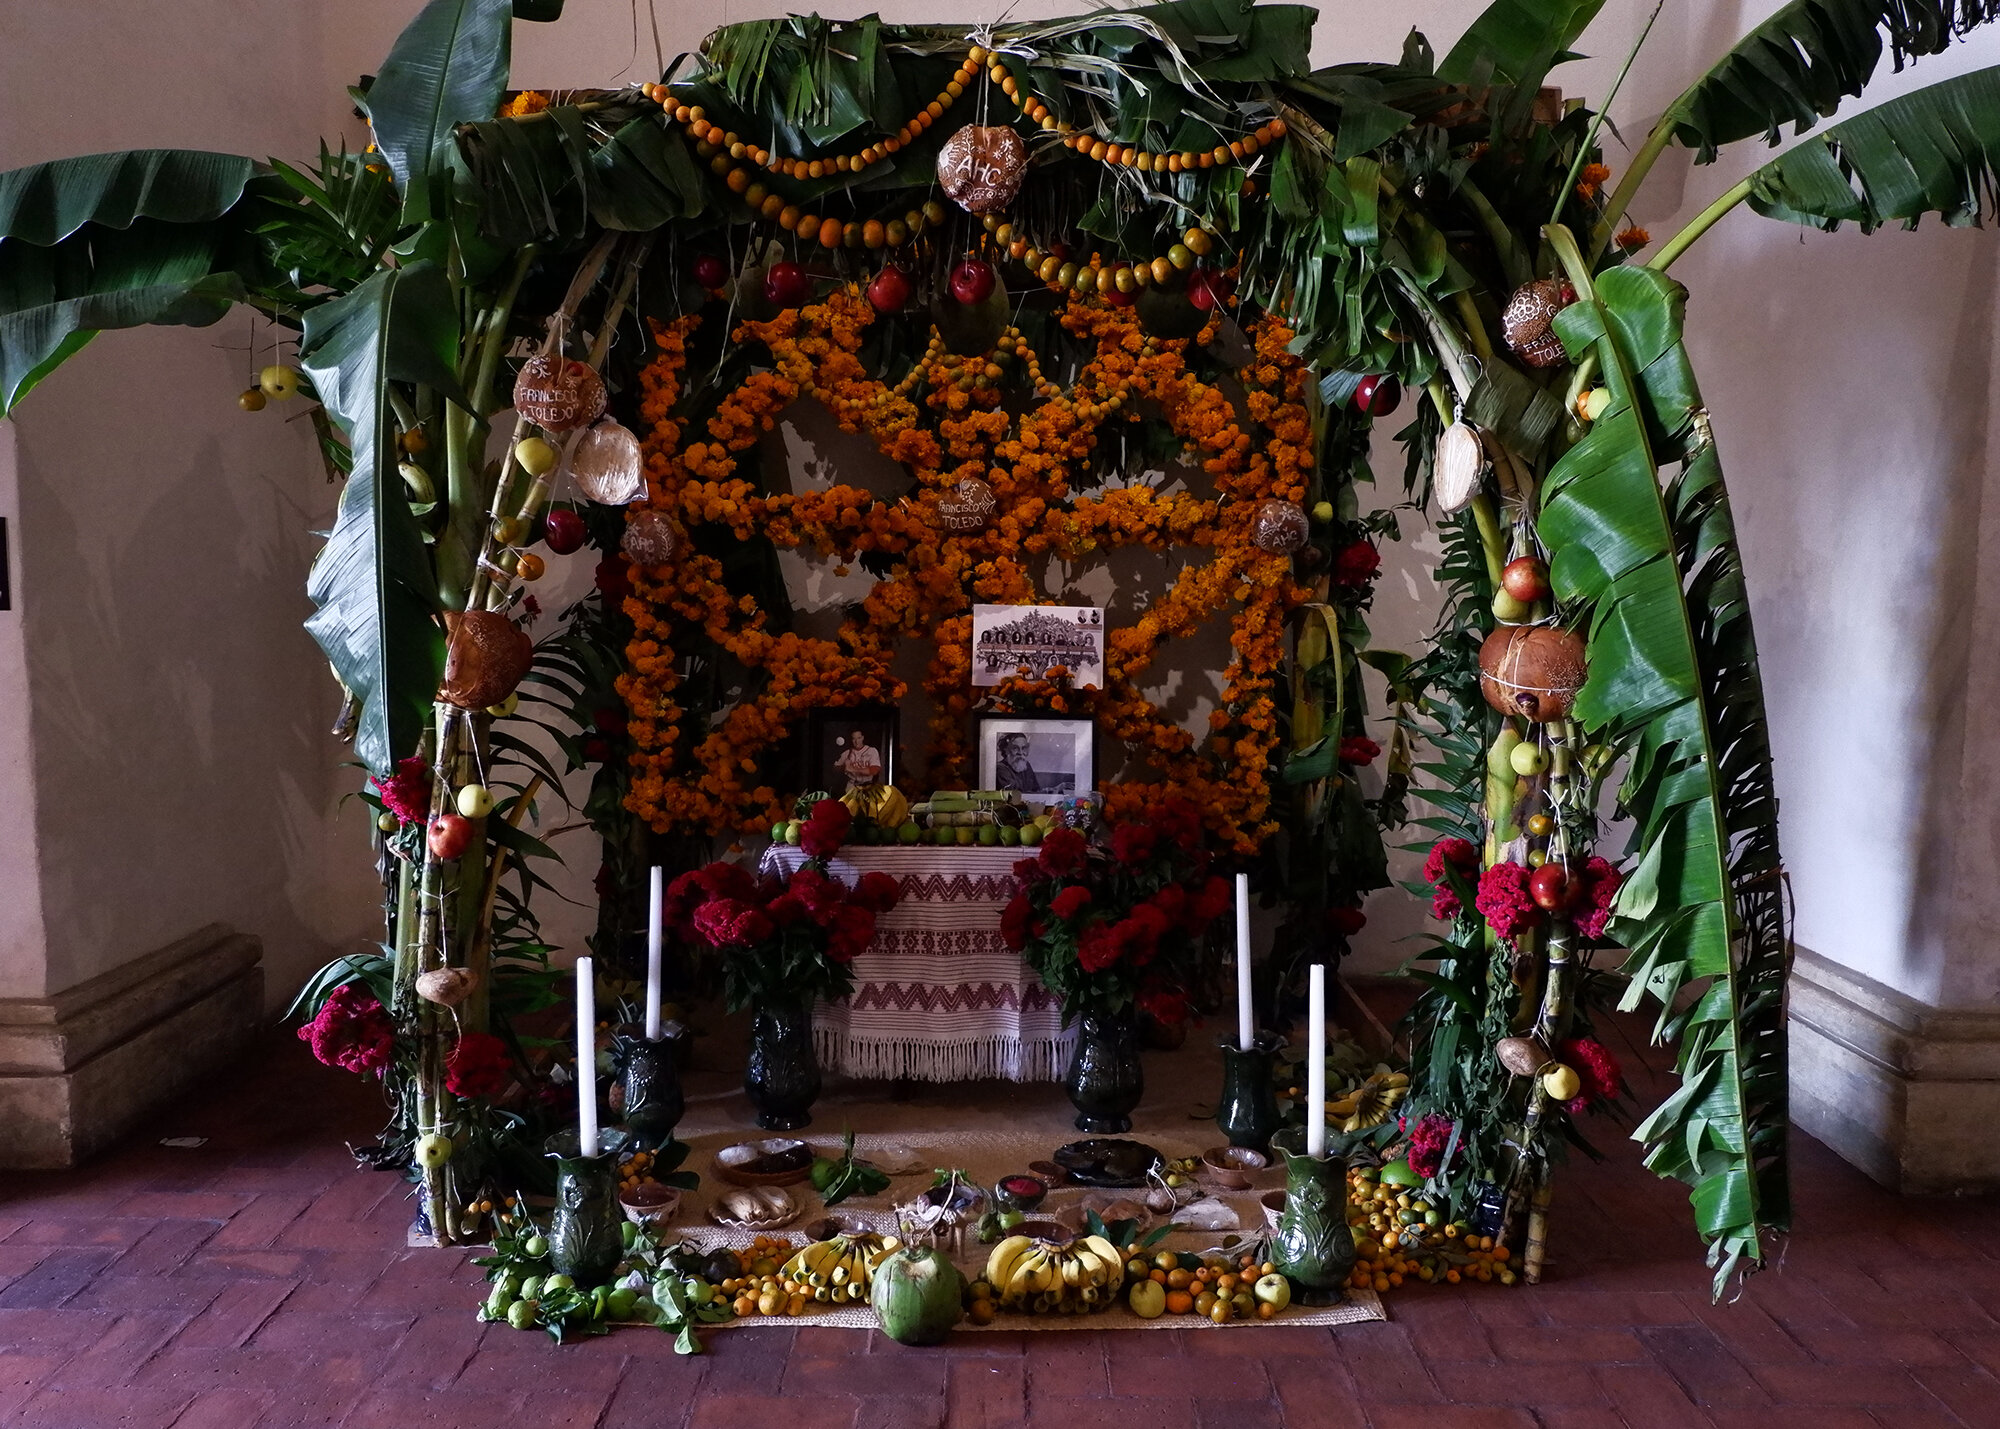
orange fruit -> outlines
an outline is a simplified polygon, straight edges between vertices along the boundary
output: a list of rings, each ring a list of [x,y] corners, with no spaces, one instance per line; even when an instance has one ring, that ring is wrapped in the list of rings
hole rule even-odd
[[[1166,1309],[1170,1314],[1186,1314],[1191,1312],[1195,1305],[1194,1297],[1184,1290],[1178,1288],[1169,1291],[1166,1297]]]

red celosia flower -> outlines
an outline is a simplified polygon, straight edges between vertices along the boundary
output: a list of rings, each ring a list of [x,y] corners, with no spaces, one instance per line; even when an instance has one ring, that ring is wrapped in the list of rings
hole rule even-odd
[[[843,884],[809,863],[796,871],[790,880],[789,891],[803,904],[814,921],[822,926],[827,925],[835,909],[845,902],[847,895]]]
[[[358,1073],[382,1073],[391,1063],[394,1046],[394,1028],[387,1012],[373,994],[357,983],[336,988],[322,1005],[317,1015],[297,1031],[300,1039],[309,1042],[316,1058],[325,1064]]]
[[[1444,1155],[1452,1135],[1452,1122],[1442,1115],[1433,1113],[1421,1117],[1411,1131],[1406,1159],[1412,1170],[1426,1179],[1434,1177],[1444,1169]]]
[[[875,915],[867,909],[848,902],[836,909],[828,929],[828,953],[836,962],[850,963],[874,936],[876,925]]]
[[[874,913],[886,912],[895,906],[900,896],[900,885],[897,879],[888,874],[877,871],[870,871],[862,875],[852,895],[852,901]]]
[[[1076,917],[1092,904],[1092,896],[1088,888],[1079,884],[1062,889],[1052,900],[1051,911],[1055,917],[1067,920]]]
[[[1333,584],[1351,588],[1363,586],[1375,576],[1380,569],[1381,559],[1379,552],[1373,544],[1364,540],[1352,543],[1336,553],[1331,573]]]
[[[1114,932],[1110,924],[1100,922],[1086,929],[1078,944],[1078,961],[1084,972],[1093,973],[1110,968],[1118,962],[1124,950],[1122,941]]]
[[[1157,833],[1149,825],[1122,825],[1113,830],[1111,844],[1113,856],[1119,862],[1128,866],[1144,862],[1153,855],[1158,839]]]
[[[753,947],[771,937],[777,929],[773,921],[762,909],[751,907],[737,914],[730,927],[729,944],[741,947]]]
[[[1577,929],[1583,936],[1594,939],[1602,937],[1612,913],[1612,905],[1623,878],[1615,867],[1602,857],[1592,855],[1581,874],[1586,905],[1577,911],[1575,918]]]
[[[1189,1017],[1189,1005],[1186,993],[1178,988],[1163,986],[1140,992],[1136,1000],[1140,1010],[1163,1027],[1172,1028],[1184,1025]]]
[[[1191,904],[1189,914],[1191,924],[1198,928],[1204,927],[1230,910],[1235,899],[1231,881],[1218,875],[1211,875]]]
[[[793,893],[785,892],[766,904],[763,911],[776,927],[781,928],[791,926],[810,917],[809,911],[802,900]]]
[[[1042,870],[1050,875],[1061,877],[1075,872],[1083,866],[1088,845],[1082,834],[1072,828],[1060,827],[1050,831],[1043,841],[1038,858]]]
[[[1338,758],[1340,763],[1358,766],[1367,766],[1381,754],[1381,745],[1366,737],[1353,736],[1341,739],[1338,749]]]
[[[1359,907],[1349,906],[1331,907],[1327,912],[1327,921],[1333,931],[1344,937],[1351,937],[1358,933],[1367,923],[1367,917]]]
[[[1003,940],[1012,951],[1019,952],[1025,946],[1032,914],[1032,906],[1024,893],[1016,893],[1003,908],[1000,925],[1000,930]]]
[[[1152,823],[1161,838],[1172,842],[1185,852],[1192,853],[1200,847],[1203,827],[1200,811],[1191,801],[1184,798],[1172,798],[1165,801],[1153,814]]]
[[[852,825],[852,815],[845,805],[836,800],[829,799],[816,802],[802,828],[800,846],[810,858],[830,858],[844,844]]]
[[[505,1090],[512,1078],[512,1061],[506,1043],[499,1037],[490,1034],[471,1032],[460,1035],[445,1058],[446,1086],[453,1095],[475,1099],[492,1099]]]
[[[428,820],[433,782],[432,772],[423,759],[413,757],[398,761],[395,772],[386,779],[370,775],[370,781],[378,792],[386,809],[404,823],[422,823]]]
[[[1463,838],[1447,838],[1438,841],[1429,852],[1423,870],[1423,880],[1433,885],[1432,916],[1441,921],[1448,921],[1459,916],[1462,911],[1462,903],[1446,881],[1446,864],[1456,869],[1462,877],[1470,879],[1477,873],[1480,853],[1473,844]]]
[[[1118,924],[1118,934],[1135,966],[1143,967],[1152,961],[1157,953],[1160,939],[1172,931],[1173,925],[1157,907],[1150,903],[1141,903],[1135,907],[1129,915]]]
[[[714,948],[728,947],[735,943],[739,921],[744,913],[752,911],[747,904],[733,898],[712,898],[695,910],[692,921],[694,932]]]
[[[1475,905],[1499,939],[1510,942],[1522,932],[1538,924],[1543,916],[1528,890],[1529,870],[1511,861],[1494,865],[1481,875]]]
[[[1618,1097],[1623,1084],[1622,1070],[1614,1054],[1593,1036],[1564,1040],[1553,1049],[1556,1059],[1577,1071],[1580,1085],[1579,1095],[1565,1105],[1574,1115],[1593,1103],[1609,1101]]]
[[[1186,918],[1189,899],[1185,889],[1178,883],[1167,885],[1154,894],[1150,902],[1167,920],[1170,925],[1180,925]]]

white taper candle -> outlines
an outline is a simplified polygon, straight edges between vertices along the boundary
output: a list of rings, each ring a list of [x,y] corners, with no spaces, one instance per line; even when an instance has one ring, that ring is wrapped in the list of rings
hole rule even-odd
[[[1249,1051],[1255,1039],[1255,1023],[1252,1000],[1249,880],[1247,873],[1238,873],[1235,879],[1236,959],[1239,1036],[1238,1043],[1239,1050]]]
[[[1325,970],[1323,964],[1315,963],[1309,969],[1306,1154],[1312,1157],[1324,1156],[1326,1147],[1325,1020]]]
[[[653,866],[650,871],[648,923],[648,979],[646,997],[645,1034],[648,1041],[658,1041],[662,1032],[662,955],[664,883],[663,867]]]
[[[580,1154],[589,1157],[598,1156],[600,1147],[597,1114],[596,1077],[596,1012],[595,1007],[593,961],[590,956],[580,956],[576,962],[577,1065],[576,1070],[579,1105],[579,1136]]]

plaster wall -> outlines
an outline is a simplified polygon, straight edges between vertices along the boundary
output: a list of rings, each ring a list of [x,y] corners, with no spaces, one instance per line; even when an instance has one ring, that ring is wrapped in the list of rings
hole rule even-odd
[[[150,329],[106,335],[44,383],[0,430],[0,514],[9,514],[17,600],[0,633],[0,996],[50,996],[220,920],[263,937],[273,999],[287,999],[309,968],[375,925],[377,899],[365,854],[365,809],[335,807],[353,779],[325,731],[334,713],[332,685],[300,622],[308,610],[301,579],[336,502],[295,408],[243,415],[233,401],[251,371],[249,320],[239,316],[207,329]],[[324,79],[310,6],[260,7],[253,18],[222,0],[164,7],[131,2],[52,7],[0,0],[0,33],[34,40],[0,46],[0,167],[112,149],[170,146],[296,156],[314,151]]]

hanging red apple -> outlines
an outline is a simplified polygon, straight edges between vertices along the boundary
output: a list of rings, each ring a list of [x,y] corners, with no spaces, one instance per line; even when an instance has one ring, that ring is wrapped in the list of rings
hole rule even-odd
[[[1400,402],[1402,391],[1400,383],[1394,376],[1386,374],[1371,374],[1362,378],[1353,395],[1353,406],[1359,411],[1372,418],[1385,418],[1394,412]]]
[[[1550,595],[1549,574],[1547,564],[1536,557],[1521,557],[1509,562],[1502,571],[1502,586],[1508,594],[1525,604],[1547,599]]]
[[[984,302],[995,291],[996,279],[992,265],[981,260],[968,258],[956,265],[950,274],[949,287],[954,299],[960,303],[969,306]]]
[[[470,846],[473,829],[471,821],[457,813],[444,813],[431,820],[427,835],[427,845],[433,857],[442,860],[454,860],[462,856]]]
[[[563,506],[548,511],[544,523],[544,542],[553,553],[564,555],[574,553],[586,543],[587,531],[583,519],[573,510]]]
[[[793,308],[805,304],[812,296],[812,283],[804,269],[796,263],[787,261],[773,264],[765,276],[764,293],[767,301],[780,308]]]
[[[885,266],[869,284],[865,292],[869,302],[879,313],[892,314],[902,311],[915,291],[908,275],[898,266],[890,264]]]
[[[1186,295],[1196,308],[1206,312],[1222,307],[1233,290],[1233,281],[1225,274],[1212,268],[1197,266],[1187,277]]]
[[[1109,305],[1120,308],[1133,306],[1137,300],[1137,294],[1133,292],[1125,292],[1115,288],[1101,295]]]
[[[1532,872],[1529,879],[1529,892],[1537,906],[1545,910],[1557,910],[1565,904],[1568,890],[1568,876],[1565,867],[1558,863],[1547,863]]]
[[[712,292],[722,287],[728,279],[728,266],[721,257],[711,254],[705,254],[696,258],[692,269],[695,280],[701,287]]]

